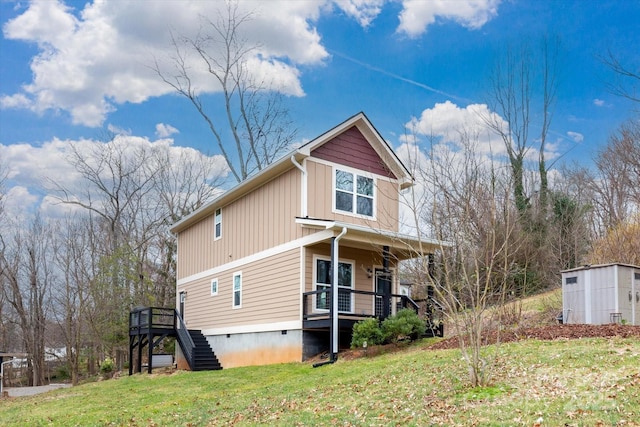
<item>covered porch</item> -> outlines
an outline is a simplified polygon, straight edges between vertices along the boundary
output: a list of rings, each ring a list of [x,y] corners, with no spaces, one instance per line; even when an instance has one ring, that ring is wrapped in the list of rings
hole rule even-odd
[[[430,240],[421,240],[398,233],[334,221],[303,218],[297,218],[302,227],[333,231],[333,236],[321,242],[304,247],[304,281],[302,296],[302,317],[305,342],[314,342],[308,354],[321,348],[323,339],[332,360],[336,360],[339,348],[348,346],[354,324],[362,319],[375,318],[383,320],[404,308],[419,310],[418,304],[408,295],[401,293],[398,272],[400,261],[430,254],[443,244]]]

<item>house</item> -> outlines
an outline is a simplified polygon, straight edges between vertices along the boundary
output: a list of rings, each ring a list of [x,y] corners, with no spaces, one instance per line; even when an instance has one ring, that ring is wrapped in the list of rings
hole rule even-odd
[[[616,263],[597,265],[588,265],[568,270],[562,271],[563,322],[574,324],[593,324],[626,323],[633,325],[640,324],[640,267],[631,265]]]
[[[401,295],[397,272],[398,262],[408,258],[432,253],[440,242],[400,234],[400,194],[414,184],[411,174],[363,113],[359,113],[296,150],[228,191],[174,225],[171,230],[177,237],[177,310],[188,330],[200,330],[223,367],[299,361],[327,351],[334,361],[340,347],[349,345],[352,326],[356,321],[375,316],[383,318],[412,303],[408,295]],[[179,349],[176,359],[179,367],[184,356]]]

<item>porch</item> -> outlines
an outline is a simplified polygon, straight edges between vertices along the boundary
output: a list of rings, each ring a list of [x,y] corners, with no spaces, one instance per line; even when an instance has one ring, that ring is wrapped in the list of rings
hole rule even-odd
[[[435,323],[432,317],[433,310],[428,309],[421,313],[420,306],[416,301],[405,295],[393,294],[352,289],[344,289],[340,288],[338,292],[338,330],[350,332],[356,322],[370,318],[376,318],[383,320],[403,309],[411,309],[424,318],[427,328],[425,336],[443,336],[442,325]],[[314,330],[329,330],[332,322],[330,309],[331,289],[327,288],[303,293],[303,330],[309,331]]]

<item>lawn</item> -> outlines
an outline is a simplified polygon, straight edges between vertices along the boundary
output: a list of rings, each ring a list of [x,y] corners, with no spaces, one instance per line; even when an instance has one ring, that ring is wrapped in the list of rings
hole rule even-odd
[[[563,425],[574,426],[617,425],[640,426],[640,340],[619,337],[548,341],[530,340],[504,344],[497,351],[495,375],[491,387],[471,388],[467,385],[467,372],[458,350],[429,350],[429,340],[416,343],[400,351],[348,360],[341,359],[336,364],[315,368],[308,364],[288,364],[230,369],[210,372],[177,372],[169,374],[142,374],[62,389],[36,396],[0,400],[0,426],[122,426],[321,425],[330,426],[449,425]]]

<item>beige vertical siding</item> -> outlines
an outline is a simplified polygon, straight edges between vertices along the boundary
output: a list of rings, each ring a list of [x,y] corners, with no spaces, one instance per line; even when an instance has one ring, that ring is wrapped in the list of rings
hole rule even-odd
[[[231,269],[209,277],[192,282],[179,287],[187,292],[184,317],[189,328],[200,329],[222,328],[226,327],[300,320],[300,247],[280,254],[244,265],[241,269]],[[233,308],[233,275],[238,272],[242,272],[242,301],[241,308]],[[213,278],[218,278],[218,295],[211,297],[210,284]]]
[[[369,251],[353,248],[346,246],[349,242],[340,241],[339,257],[341,261],[346,261],[353,262],[354,285],[356,290],[368,291],[372,292],[375,291],[375,277],[368,277],[367,268],[369,268],[373,271],[382,265],[382,258],[380,252],[373,250]],[[318,244],[306,248],[305,263],[305,292],[313,291],[315,279],[313,276],[314,268],[314,259],[317,257],[330,258],[330,244]],[[355,294],[353,302],[353,313],[358,314],[372,314],[374,310],[372,296]],[[397,280],[394,280],[394,293]],[[395,268],[395,263],[389,267]]]
[[[297,169],[293,168],[269,182],[222,208],[222,238],[215,240],[213,235],[214,215],[208,217],[178,234],[179,255],[178,260],[178,279],[184,278],[290,241],[302,236],[302,229],[295,224],[295,217],[300,215],[301,198],[301,172]]]
[[[308,215],[313,218],[336,220],[383,230],[398,231],[399,197],[397,183],[383,177],[376,177],[375,200],[376,211],[374,220],[348,215],[333,212],[333,168],[329,165],[308,160],[307,165],[308,177]]]

